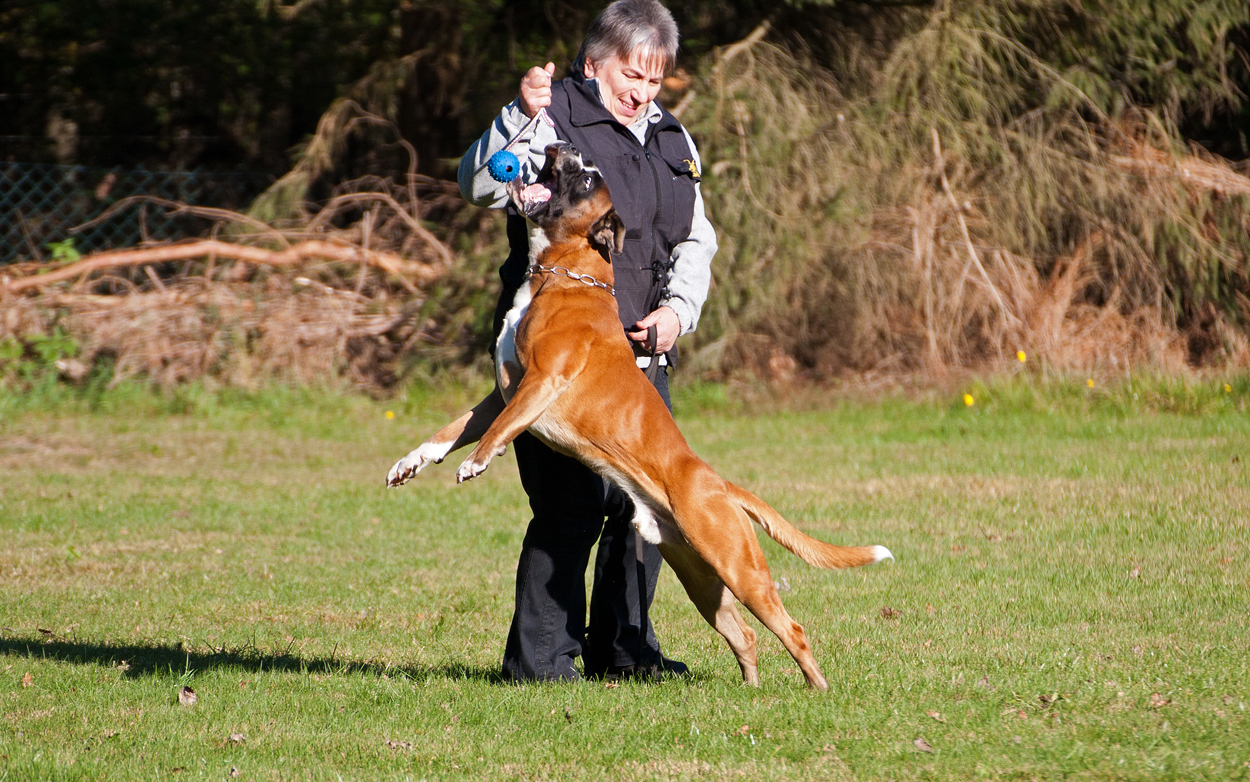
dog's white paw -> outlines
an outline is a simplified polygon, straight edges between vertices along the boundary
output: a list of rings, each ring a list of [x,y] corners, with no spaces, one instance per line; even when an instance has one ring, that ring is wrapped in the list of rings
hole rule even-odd
[[[491,455],[485,455],[482,449],[479,445],[462,464],[457,472],[457,483],[463,483],[476,477],[486,470],[492,458],[506,454],[506,446],[501,446]]]
[[[388,487],[397,487],[403,485],[416,475],[430,463],[441,463],[448,453],[449,444],[442,444],[426,442],[397,462],[388,473],[386,483]]]
[[[488,467],[489,461],[481,462],[476,461],[471,458],[463,462],[457,472],[457,483],[463,483],[476,477],[483,473]]]

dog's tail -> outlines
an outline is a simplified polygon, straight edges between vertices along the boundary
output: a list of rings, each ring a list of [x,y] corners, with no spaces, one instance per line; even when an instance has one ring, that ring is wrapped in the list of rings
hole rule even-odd
[[[740,504],[752,520],[761,526],[767,534],[788,550],[811,565],[824,568],[845,568],[862,566],[894,558],[889,549],[880,545],[852,547],[837,546],[823,542],[804,534],[763,501],[747,490],[726,482]]]

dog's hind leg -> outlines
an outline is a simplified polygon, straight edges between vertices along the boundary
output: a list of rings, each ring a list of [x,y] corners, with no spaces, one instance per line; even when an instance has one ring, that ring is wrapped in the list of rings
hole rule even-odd
[[[727,587],[768,629],[776,635],[800,667],[810,687],[823,691],[828,689],[827,683],[816,662],[802,626],[791,618],[783,605],[766,566],[759,569],[735,569],[725,573]],[[758,541],[751,534],[749,543],[758,551]],[[758,557],[763,561],[762,550]]]
[[[470,411],[441,429],[395,464],[388,473],[386,481],[388,487],[396,487],[406,483],[430,463],[440,463],[453,451],[480,440],[506,406],[500,390],[497,386],[492,392]]]
[[[684,544],[660,544],[661,552],[704,619],[725,638],[739,663],[744,681],[751,686],[759,686],[756,635],[739,613],[733,595],[713,569],[695,551]]]
[[[816,662],[803,628],[790,617],[780,599],[775,586],[769,577],[765,575],[765,584],[758,583],[758,579],[751,577],[748,584],[739,583],[729,587],[738,599],[771,631],[776,634],[803,672],[809,686],[815,689],[823,691],[828,689],[828,685]]]
[[[703,516],[702,523],[694,522],[703,529],[716,529],[720,539],[716,546],[700,547],[710,566],[738,600],[778,637],[802,670],[809,686],[820,691],[829,688],[816,662],[803,628],[791,618],[782,603],[750,521],[744,511],[725,494],[704,499],[700,507],[683,518],[683,529],[696,516]]]

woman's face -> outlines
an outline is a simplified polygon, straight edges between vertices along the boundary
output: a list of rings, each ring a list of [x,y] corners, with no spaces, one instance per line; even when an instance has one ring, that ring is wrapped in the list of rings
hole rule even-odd
[[[660,90],[663,77],[663,69],[660,63],[648,60],[636,51],[628,61],[624,61],[617,55],[598,63],[586,60],[584,64],[584,77],[598,79],[601,94],[609,111],[618,122],[628,126],[638,119],[642,110],[655,98]]]

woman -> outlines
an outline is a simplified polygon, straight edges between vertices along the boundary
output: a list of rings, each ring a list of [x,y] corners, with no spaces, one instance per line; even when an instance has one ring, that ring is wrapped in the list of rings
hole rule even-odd
[[[624,252],[611,257],[623,330],[633,343],[640,368],[661,362],[652,379],[671,411],[666,368],[677,336],[693,331],[707,294],[717,237],[705,214],[699,188],[699,158],[688,132],[655,102],[664,75],[672,68],[678,45],[677,28],[670,13],[655,0],[616,0],[594,20],[568,78],[553,82],[555,64],[531,68],[521,80],[519,94],[461,160],[458,179],[464,196],[478,207],[507,208],[510,255],[500,271],[504,286],[495,317],[495,334],[527,272],[529,247],[525,221],[509,204],[505,189],[484,170],[484,163],[542,113],[533,134],[510,147],[521,162],[521,179],[532,183],[543,165],[545,146],[559,139],[571,142],[600,169],[627,230]],[[581,655],[587,677],[685,673],[685,665],[664,658],[646,615],[663,559],[654,545],[644,544],[642,561],[636,560],[632,504],[623,493],[571,458],[556,453],[527,433],[515,440],[519,471],[533,511],[518,563],[515,610],[505,650],[502,674],[513,681],[581,679],[573,660]],[[599,541],[588,625],[584,575],[594,542]],[[647,338],[654,327],[655,345]]]

